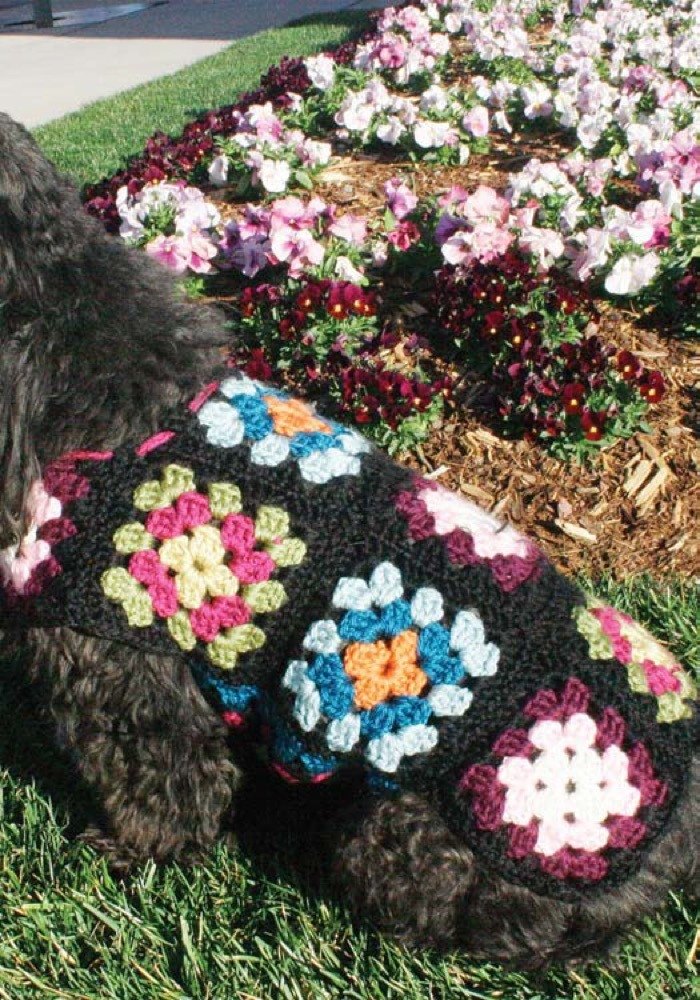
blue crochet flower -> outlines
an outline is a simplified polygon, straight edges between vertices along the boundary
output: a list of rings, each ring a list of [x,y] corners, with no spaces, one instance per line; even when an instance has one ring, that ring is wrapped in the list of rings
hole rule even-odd
[[[207,440],[216,447],[231,448],[247,442],[251,448],[251,459],[256,465],[276,466],[289,459],[295,460],[303,478],[310,482],[321,484],[343,475],[358,475],[361,464],[361,455],[369,450],[369,444],[360,434],[317,415],[311,406],[280,391],[274,390],[244,376],[229,378],[221,384],[216,395],[206,401],[197,414],[199,422],[205,427]]]
[[[442,595],[433,587],[421,587],[411,595],[406,594],[399,569],[388,561],[378,565],[367,580],[350,576],[339,580],[332,598],[333,617],[314,622],[307,632],[303,644],[305,658],[290,661],[282,683],[294,696],[293,717],[304,732],[322,732],[329,750],[334,754],[360,753],[371,767],[384,774],[394,773],[404,757],[428,752],[438,743],[438,729],[430,720],[464,715],[472,700],[469,678],[492,676],[497,670],[500,650],[492,643],[487,642],[482,621],[474,611],[459,611],[450,625],[446,620]]]

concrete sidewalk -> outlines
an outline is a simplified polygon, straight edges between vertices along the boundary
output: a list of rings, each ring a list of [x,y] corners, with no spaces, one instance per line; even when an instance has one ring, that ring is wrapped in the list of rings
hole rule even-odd
[[[144,0],[133,13],[136,3],[110,0],[53,0],[54,28],[38,29],[34,26],[32,4],[17,0],[0,0],[0,109],[32,128],[91,103],[176,71],[226,47],[232,40],[287,23],[301,16],[390,6],[390,0],[284,0],[272,3],[255,0]],[[77,17],[93,22],[79,26],[74,23]]]

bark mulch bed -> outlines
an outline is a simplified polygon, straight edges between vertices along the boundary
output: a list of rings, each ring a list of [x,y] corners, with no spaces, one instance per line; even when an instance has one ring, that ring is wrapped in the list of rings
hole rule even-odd
[[[466,383],[440,425],[417,452],[402,459],[503,517],[534,537],[557,565],[567,571],[598,575],[605,572],[618,579],[641,572],[700,576],[700,344],[668,337],[660,330],[648,329],[647,317],[598,303],[602,314],[600,333],[606,342],[634,351],[647,366],[660,369],[667,383],[667,396],[649,415],[653,433],[639,434],[600,453],[587,467],[550,458],[539,446],[522,441],[505,441],[490,430],[478,405],[478,389]],[[338,205],[342,211],[375,219],[384,209],[383,184],[397,174],[405,178],[419,197],[439,196],[456,183],[471,191],[480,183],[504,189],[509,175],[534,157],[549,161],[567,153],[566,138],[549,135],[512,136],[484,155],[473,155],[465,166],[449,167],[364,155],[336,155],[317,180],[312,193]],[[243,205],[229,202],[225,192],[212,192],[226,217],[239,216]],[[405,308],[404,325],[411,325],[411,304]],[[231,297],[223,293],[221,304]]]

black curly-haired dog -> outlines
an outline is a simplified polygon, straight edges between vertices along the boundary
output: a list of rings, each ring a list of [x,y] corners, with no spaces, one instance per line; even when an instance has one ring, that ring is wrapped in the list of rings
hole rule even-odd
[[[624,931],[660,907],[671,889],[697,889],[700,816],[696,720],[690,710],[657,725],[655,696],[630,693],[621,663],[589,653],[584,636],[568,620],[579,593],[543,562],[531,580],[498,586],[486,561],[473,558],[453,566],[439,537],[409,539],[400,515],[370,538],[352,543],[370,554],[391,536],[405,581],[422,580],[414,564],[442,587],[456,608],[474,591],[487,632],[500,646],[500,666],[474,678],[471,716],[441,719],[434,767],[436,793],[420,752],[402,762],[398,773],[409,775],[399,790],[379,798],[355,781],[350,797],[327,817],[326,849],[337,886],[356,912],[415,946],[457,947],[524,967],[600,953]],[[56,172],[24,129],[0,114],[0,549],[8,550],[26,535],[25,502],[33,484],[59,457],[84,450],[109,453],[145,440],[162,430],[164,415],[186,405],[219,367],[230,337],[216,313],[182,301],[164,269],[106,234],[81,208],[75,189]],[[232,813],[244,772],[231,758],[221,711],[207,699],[180,649],[149,651],[118,638],[85,634],[70,625],[34,627],[18,605],[9,605],[3,627],[25,651],[33,680],[45,690],[60,744],[70,751],[80,776],[95,792],[103,810],[103,826],[89,837],[121,871],[143,859],[189,858],[210,847]],[[626,800],[580,834],[591,849],[541,844],[536,820],[526,823],[515,799],[508,801],[506,769],[526,771],[539,760],[574,760],[575,744],[556,751],[557,738],[592,726],[596,742],[581,760],[625,759],[621,780]],[[408,520],[416,516],[415,479],[372,452],[347,497],[372,497],[399,488]],[[330,744],[320,729],[329,721],[303,714],[311,704],[304,663],[285,681],[283,732],[310,732],[316,761]],[[566,670],[549,660],[536,619],[558,627],[572,651]],[[309,622],[328,614],[328,599],[311,601],[312,615],[295,634],[300,644]],[[520,661],[545,664],[533,683],[517,669]],[[608,845],[596,853],[590,839],[602,833]],[[568,815],[551,820],[555,829],[574,821]],[[681,683],[666,672],[667,688]],[[285,766],[299,771],[301,757]]]

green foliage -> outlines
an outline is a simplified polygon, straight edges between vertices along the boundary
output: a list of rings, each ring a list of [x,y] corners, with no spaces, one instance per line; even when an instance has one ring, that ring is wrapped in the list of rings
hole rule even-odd
[[[368,426],[364,432],[391,455],[405,455],[416,451],[429,437],[441,420],[444,408],[444,397],[438,394],[424,411],[416,411],[406,418],[400,421],[395,428],[390,427],[385,423]]]

